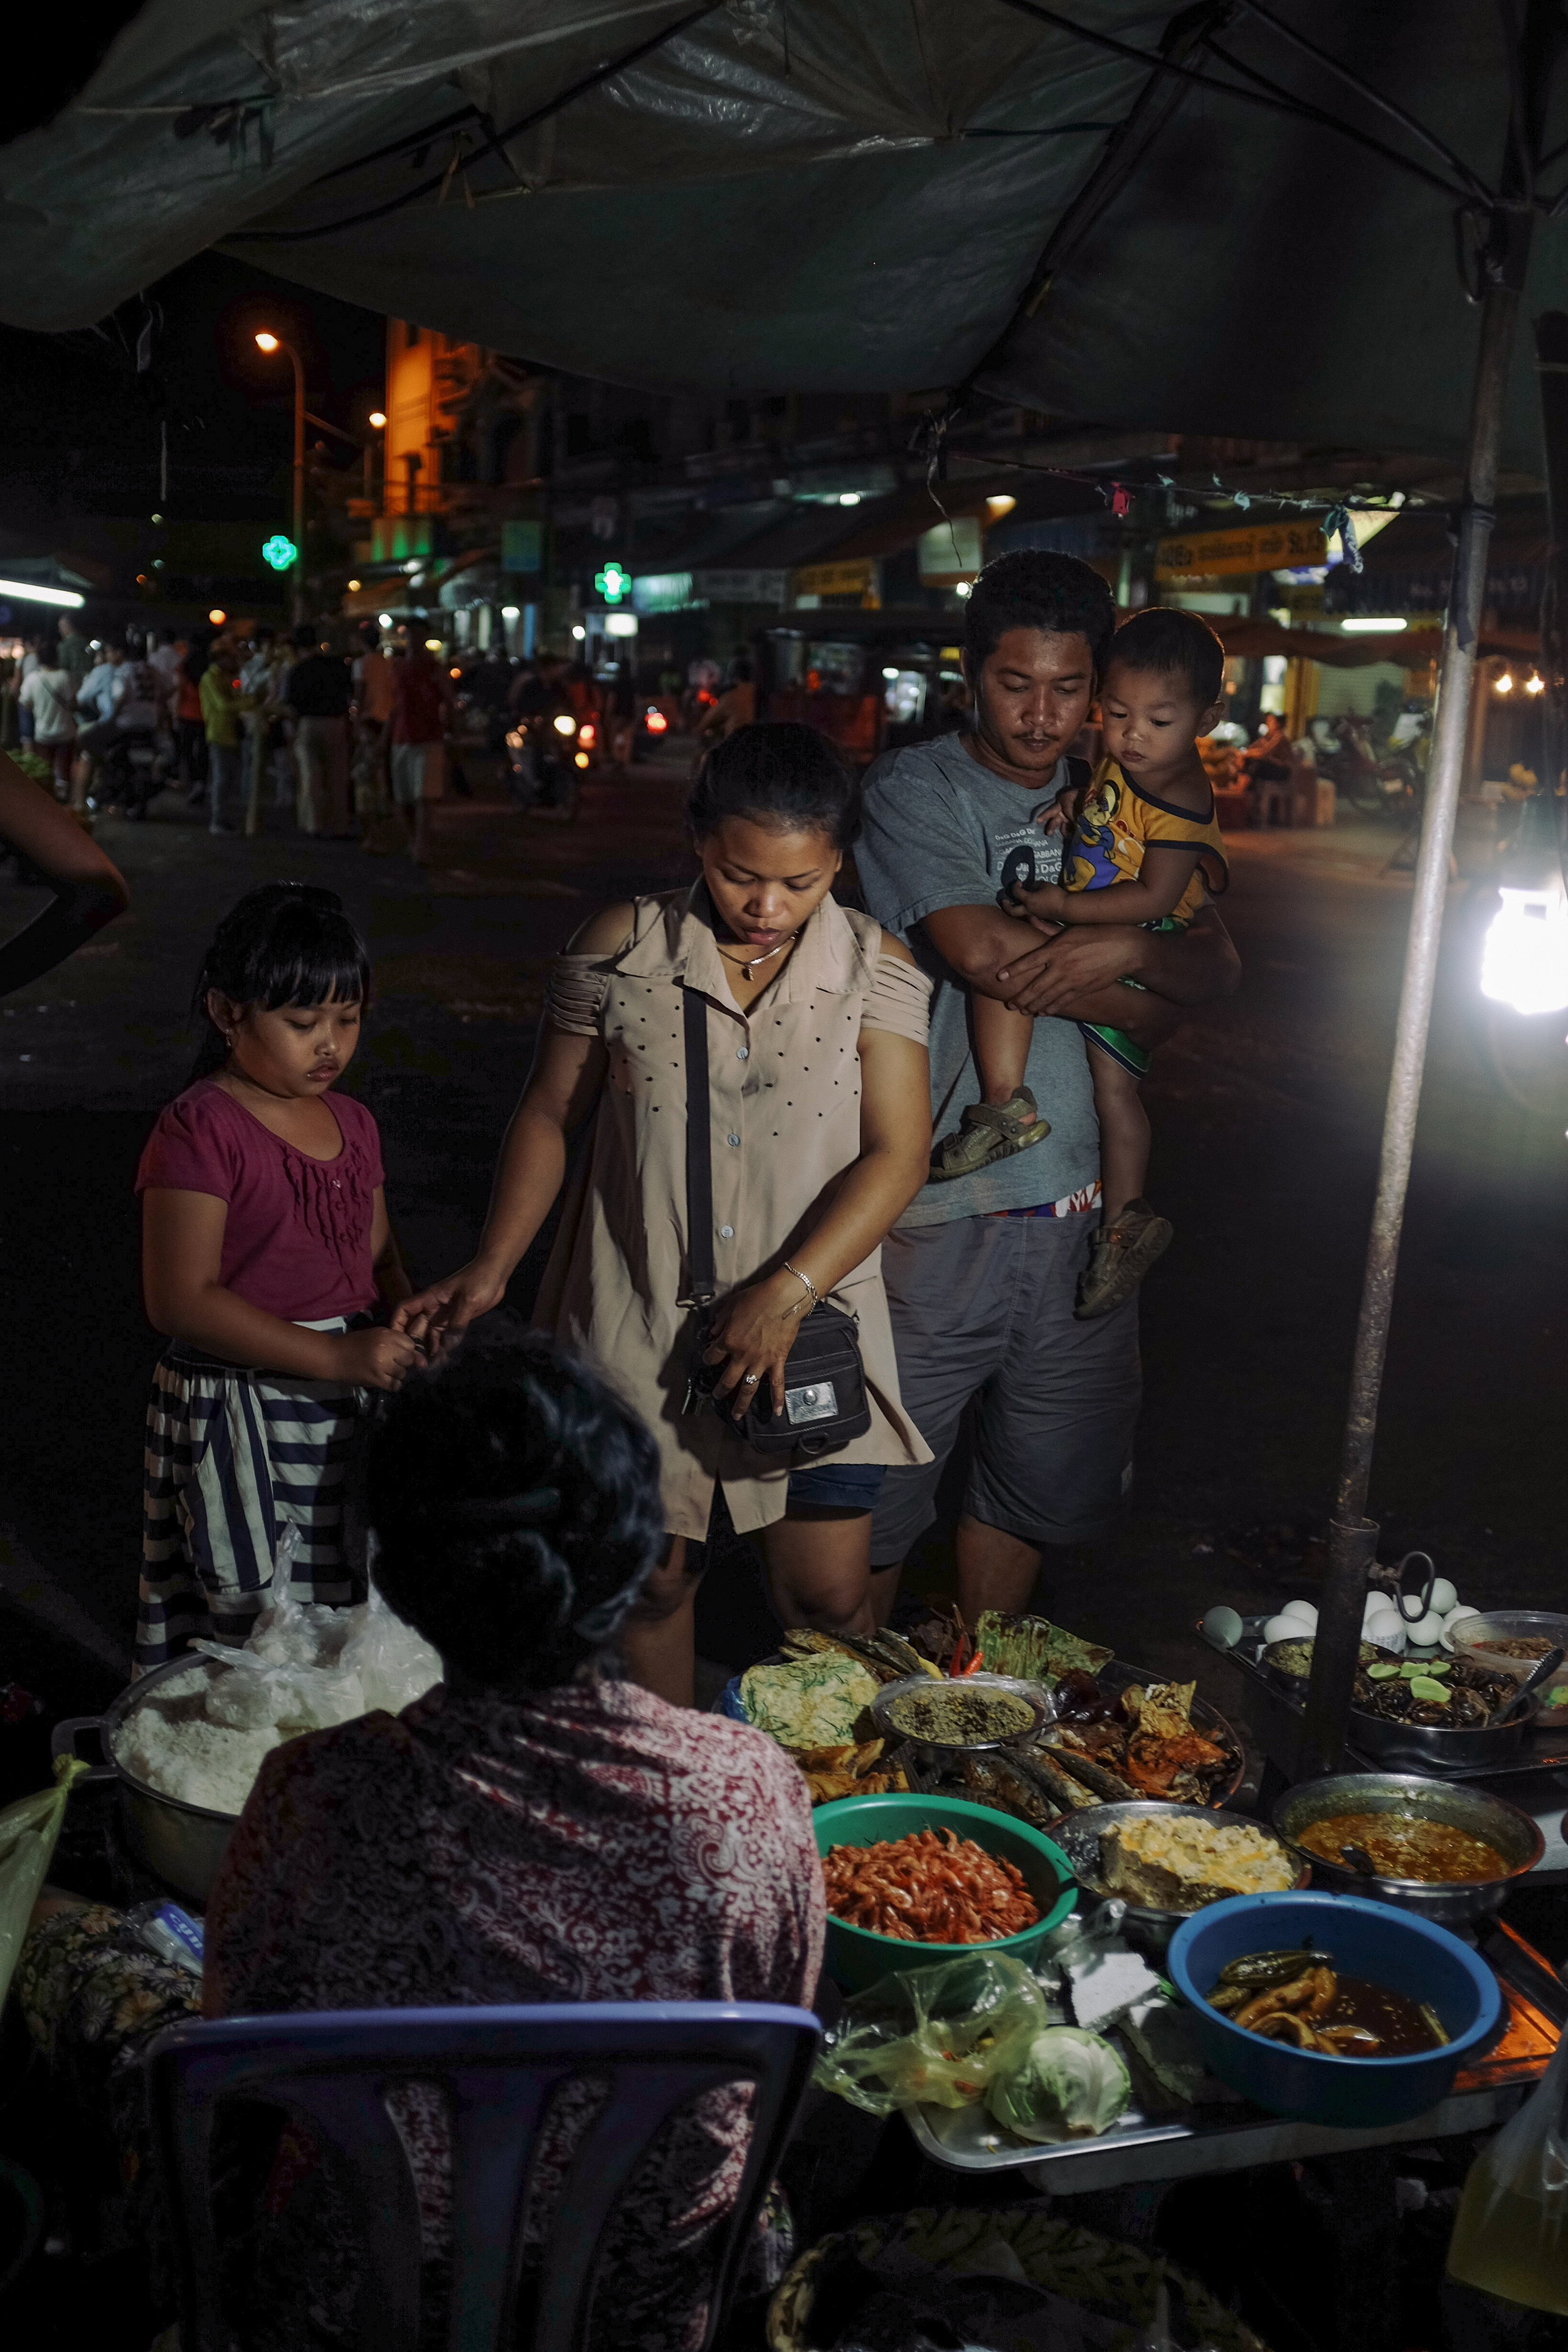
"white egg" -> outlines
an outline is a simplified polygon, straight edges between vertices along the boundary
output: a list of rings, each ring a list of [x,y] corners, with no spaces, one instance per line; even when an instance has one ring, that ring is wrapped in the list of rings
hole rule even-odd
[[[1309,1631],[1315,1631],[1318,1623],[1318,1612],[1312,1604],[1300,1601],[1293,1601],[1286,1605],[1279,1613],[1283,1616],[1296,1619]]]
[[[1437,1645],[1444,1629],[1444,1620],[1435,1613],[1430,1613],[1406,1627],[1406,1637],[1411,1646],[1426,1647]]]
[[[1244,1630],[1244,1622],[1239,1612],[1227,1604],[1218,1604],[1208,1611],[1202,1621],[1201,1631],[1206,1638],[1224,1648],[1230,1648],[1240,1639]]]
[[[1483,1612],[1472,1604],[1458,1603],[1446,1614],[1445,1622],[1447,1628],[1452,1630],[1463,1619],[1480,1616]]]
[[[1270,1643],[1289,1640],[1300,1640],[1305,1638],[1305,1631],[1300,1620],[1284,1614],[1279,1614],[1268,1619],[1263,1629],[1265,1643]]]
[[[1363,1637],[1381,1647],[1403,1651],[1409,1635],[1409,1630],[1397,1612],[1390,1610],[1383,1612],[1374,1612],[1363,1624]]]
[[[1363,1607],[1363,1625],[1364,1629],[1373,1617],[1389,1614],[1397,1615],[1397,1612],[1387,1594],[1379,1591],[1369,1593]]]
[[[1429,1614],[1446,1618],[1458,1605],[1457,1587],[1447,1578],[1437,1577],[1434,1579],[1428,1604]]]

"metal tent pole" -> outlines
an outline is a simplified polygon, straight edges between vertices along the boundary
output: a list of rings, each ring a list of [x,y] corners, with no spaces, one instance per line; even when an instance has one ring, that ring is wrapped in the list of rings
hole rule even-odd
[[[1423,825],[1383,1136],[1378,1187],[1367,1251],[1325,1585],[1321,1598],[1298,1767],[1300,1779],[1333,1772],[1341,1761],[1362,1626],[1367,1570],[1374,1559],[1378,1528],[1365,1514],[1400,1237],[1429,1026],[1486,582],[1509,366],[1534,220],[1525,205],[1499,205],[1491,214],[1484,261],[1485,290],[1472,403],[1466,488],[1444,643]]]

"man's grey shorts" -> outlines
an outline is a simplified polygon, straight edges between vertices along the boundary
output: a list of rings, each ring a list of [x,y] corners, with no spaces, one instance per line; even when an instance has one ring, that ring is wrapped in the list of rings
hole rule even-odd
[[[883,1244],[882,1263],[904,1406],[933,1453],[930,1465],[889,1469],[874,1513],[870,1559],[877,1569],[899,1563],[935,1516],[935,1491],[970,1398],[977,1401],[974,1443],[963,1507],[965,1515],[1035,1545],[1076,1543],[1100,1538],[1113,1523],[1128,1484],[1141,1389],[1136,1299],[1107,1316],[1079,1322],[1072,1311],[1099,1210],[1056,1217],[985,1215],[890,1233]]]

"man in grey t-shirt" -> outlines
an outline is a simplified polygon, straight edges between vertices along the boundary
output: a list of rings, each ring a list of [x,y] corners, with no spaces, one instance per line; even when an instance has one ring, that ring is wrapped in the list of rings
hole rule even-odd
[[[934,1136],[950,1133],[978,1092],[968,1029],[968,993],[977,990],[1036,1016],[1026,1080],[1052,1132],[1042,1141],[965,1177],[924,1187],[882,1246],[903,1402],[934,1454],[929,1466],[889,1471],[876,1510],[871,1553],[879,1616],[885,1621],[908,1549],[934,1517],[934,1493],[967,1402],[977,1399],[975,1439],[956,1543],[960,1606],[971,1625],[981,1610],[1026,1608],[1047,1546],[1088,1540],[1107,1531],[1128,1484],[1140,1391],[1136,1302],[1087,1322],[1072,1312],[1099,1204],[1099,1135],[1079,1019],[1121,1028],[1148,1046],[1171,1033],[1185,1007],[1227,993],[1240,970],[1226,933],[1208,909],[1182,935],[1103,926],[1068,930],[1048,940],[999,908],[1000,892],[1058,877],[1062,843],[1037,822],[1067,779],[1066,750],[1085,722],[1116,614],[1106,583],[1076,559],[1026,551],[999,558],[979,576],[966,610],[964,667],[975,700],[974,730],[887,755],[869,771],[857,864],[868,911],[906,942],[933,982],[930,1043]]]

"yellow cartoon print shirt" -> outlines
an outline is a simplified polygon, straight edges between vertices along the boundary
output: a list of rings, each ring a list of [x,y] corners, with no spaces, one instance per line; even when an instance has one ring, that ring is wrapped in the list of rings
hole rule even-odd
[[[1098,889],[1141,879],[1145,849],[1152,841],[1194,845],[1200,853],[1186,887],[1173,911],[1173,919],[1187,924],[1210,895],[1218,896],[1228,885],[1228,868],[1212,799],[1206,820],[1145,793],[1128,780],[1116,761],[1107,756],[1096,769],[1079,817],[1069,837],[1062,875],[1062,887],[1070,891]]]

